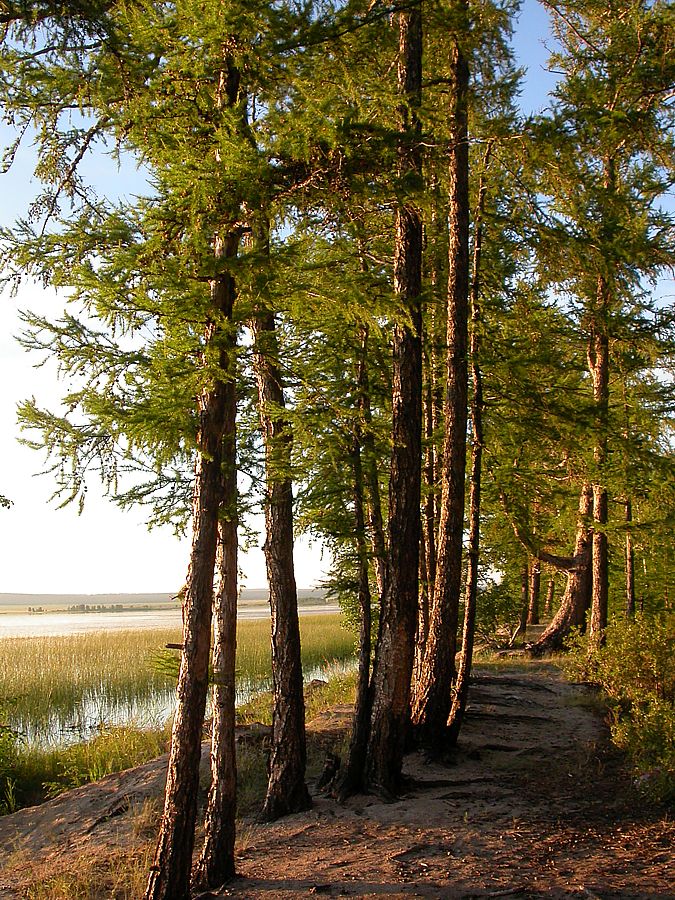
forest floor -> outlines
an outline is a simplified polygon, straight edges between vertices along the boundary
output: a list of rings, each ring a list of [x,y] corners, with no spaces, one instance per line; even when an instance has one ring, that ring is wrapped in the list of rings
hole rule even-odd
[[[607,900],[675,900],[675,824],[667,811],[640,799],[625,768],[624,758],[610,745],[606,725],[589,688],[568,683],[552,665],[536,664],[480,668],[474,677],[467,716],[457,751],[445,765],[429,763],[416,753],[405,758],[405,791],[395,803],[360,795],[343,804],[315,792],[313,810],[265,826],[246,821],[240,831],[237,863],[239,878],[207,898],[239,897],[248,900],[286,900],[318,896],[364,898],[585,898]],[[38,880],[47,885],[55,872],[75,868],[84,856],[103,869],[121,848],[151,854],[158,807],[166,758],[69,792],[45,804],[0,819],[0,897],[134,896],[130,894],[39,893],[32,889]],[[311,746],[326,749],[343,740],[350,721],[350,707],[338,707],[323,714],[308,727]]]

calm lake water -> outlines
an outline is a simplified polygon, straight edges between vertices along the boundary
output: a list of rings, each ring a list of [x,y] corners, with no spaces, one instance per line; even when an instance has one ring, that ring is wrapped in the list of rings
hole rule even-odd
[[[29,613],[0,613],[0,639],[7,637],[52,636],[101,631],[117,631],[153,629],[167,627],[181,628],[181,613],[179,609],[143,611],[73,613],[59,612]],[[261,605],[240,606],[238,613],[238,619],[260,619],[269,617],[268,607]],[[339,606],[331,604],[318,604],[316,605],[303,605],[300,609],[300,615],[309,614],[334,613],[339,612]]]
[[[173,712],[175,705],[175,685],[169,682],[157,684],[151,691],[114,697],[103,683],[99,689],[87,693],[70,713],[51,708],[47,721],[41,720],[39,724],[23,718],[18,710],[7,709],[5,713],[9,724],[17,729],[28,743],[43,746],[57,746],[89,739],[102,730],[113,726],[131,723],[143,727],[160,727]],[[180,633],[182,612],[178,609],[154,610],[128,610],[117,612],[80,612],[0,613],[0,639],[18,637],[47,637],[97,632],[140,631],[161,628],[174,628]],[[253,693],[272,687],[268,679],[252,680],[237,678],[237,704],[244,703]],[[238,619],[269,619],[269,608],[265,603],[242,603],[238,611]],[[337,605],[318,603],[301,605],[300,615],[337,613],[339,609]],[[329,677],[329,672],[324,665],[304,672],[306,680]],[[343,671],[353,669],[354,659],[328,664],[328,668]]]

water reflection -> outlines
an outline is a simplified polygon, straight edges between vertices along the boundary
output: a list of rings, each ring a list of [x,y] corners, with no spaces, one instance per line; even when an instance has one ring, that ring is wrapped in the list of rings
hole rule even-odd
[[[172,684],[165,687],[152,686],[142,694],[131,696],[112,696],[102,684],[96,692],[85,695],[72,710],[53,710],[38,723],[9,716],[11,726],[17,730],[28,744],[44,748],[54,748],[92,739],[108,729],[125,725],[143,728],[162,728],[173,714],[175,707],[175,688]],[[331,677],[353,671],[358,663],[354,658],[334,661],[306,670],[304,677],[305,683],[318,679],[327,680]],[[237,678],[236,703],[239,707],[259,692],[272,691],[272,678]],[[211,715],[207,705],[207,718]]]

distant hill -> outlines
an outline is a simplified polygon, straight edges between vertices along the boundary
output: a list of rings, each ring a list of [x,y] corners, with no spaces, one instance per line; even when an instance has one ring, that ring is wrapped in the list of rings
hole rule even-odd
[[[34,607],[65,609],[82,605],[108,607],[120,605],[126,608],[137,606],[147,607],[176,606],[175,593],[117,593],[83,594],[42,594],[20,593],[0,593],[0,607],[23,609]],[[322,589],[298,589],[298,599],[300,604],[320,604],[326,602],[325,596],[326,592]],[[243,589],[240,598],[240,605],[267,602],[269,596],[267,588],[259,589]]]

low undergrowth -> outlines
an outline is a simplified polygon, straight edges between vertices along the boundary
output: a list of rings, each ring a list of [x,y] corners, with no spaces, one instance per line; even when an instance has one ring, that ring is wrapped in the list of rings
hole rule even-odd
[[[675,613],[652,617],[638,615],[634,620],[614,619],[606,629],[604,646],[590,645],[587,639],[577,635],[571,640],[571,651],[565,663],[566,672],[573,677],[596,684],[600,688],[609,707],[612,738],[615,744],[627,752],[635,768],[636,785],[656,799],[665,802],[675,802]]]
[[[154,840],[140,847],[101,854],[80,855],[75,861],[69,859],[67,870],[53,862],[35,864],[30,860],[14,862],[14,866],[21,869],[22,897],[26,900],[136,900],[144,895],[150,866],[154,853]]]
[[[0,813],[11,812],[24,806],[36,804],[65,791],[156,758],[167,750],[170,736],[168,729],[144,729],[131,726],[121,726],[104,730],[93,739],[58,748],[43,748],[27,745],[17,739],[12,760],[6,771],[4,796],[0,796]]]

